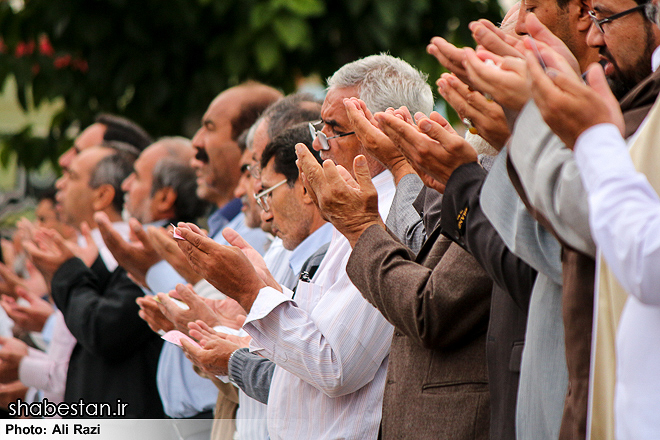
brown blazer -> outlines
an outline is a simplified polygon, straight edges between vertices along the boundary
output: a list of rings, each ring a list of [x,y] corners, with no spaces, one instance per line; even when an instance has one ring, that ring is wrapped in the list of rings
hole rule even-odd
[[[347,266],[347,272],[351,280],[369,302],[376,307],[395,328],[391,349],[383,404],[382,439],[488,439],[490,403],[486,357],[486,331],[488,326],[492,284],[489,278],[469,254],[435,230],[426,241],[417,258],[392,235],[378,226],[372,226],[363,233],[353,251]]]

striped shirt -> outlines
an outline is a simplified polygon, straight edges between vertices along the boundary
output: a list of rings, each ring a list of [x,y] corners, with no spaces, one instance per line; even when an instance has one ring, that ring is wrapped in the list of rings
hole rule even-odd
[[[377,439],[382,410],[382,401],[393,328],[374,307],[369,304],[350,281],[346,273],[346,265],[351,252],[350,243],[335,230],[325,257],[311,283],[299,282],[294,302],[287,290],[283,293],[268,287],[261,290],[248,315],[244,328],[253,338],[250,349],[276,362],[276,367],[270,389],[268,411],[268,430],[271,439]],[[379,194],[379,209],[381,216],[386,217],[394,195],[395,189],[391,173],[385,171],[372,179]]]

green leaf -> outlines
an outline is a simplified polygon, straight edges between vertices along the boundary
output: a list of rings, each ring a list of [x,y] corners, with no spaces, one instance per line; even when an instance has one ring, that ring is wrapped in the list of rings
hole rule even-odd
[[[264,38],[265,36],[259,39],[255,45],[254,50],[260,72],[266,73],[272,70],[280,60],[281,57],[279,45],[274,38]]]
[[[399,19],[399,12],[400,6],[399,0],[380,0],[375,3],[375,8],[382,23],[386,28],[390,28],[395,27]]]
[[[323,1],[319,0],[274,0],[273,4],[280,6],[290,11],[303,16],[319,16],[325,12],[325,5]]]
[[[277,17],[273,22],[273,27],[281,42],[283,42],[285,47],[290,50],[302,46],[310,37],[311,29],[304,19],[288,16],[283,16],[281,17]]]
[[[250,13],[250,25],[251,29],[256,31],[263,28],[274,19],[276,10],[273,7],[271,3],[260,3],[253,7]]]

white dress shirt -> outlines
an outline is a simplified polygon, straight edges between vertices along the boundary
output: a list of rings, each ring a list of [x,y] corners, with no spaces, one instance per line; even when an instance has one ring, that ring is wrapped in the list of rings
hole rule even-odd
[[[328,250],[311,283],[299,281],[294,301],[286,288],[284,293],[268,287],[261,290],[248,315],[244,329],[253,337],[251,349],[277,363],[270,388],[268,411],[268,431],[271,439],[377,439],[382,410],[382,401],[393,328],[374,307],[369,304],[350,281],[346,273],[346,264],[351,252],[349,241],[335,230]],[[373,182],[379,194],[379,210],[383,218],[387,217],[395,191],[392,174],[386,171],[373,178]]]
[[[628,146],[616,127],[610,124],[601,124],[584,131],[575,143],[575,157],[589,196],[590,224],[595,243],[619,282],[630,295],[622,313],[617,334],[617,376],[615,392],[615,427],[617,440],[657,439],[660,435],[660,418],[657,413],[660,406],[660,318],[660,199],[643,174],[637,172],[628,152]],[[660,52],[656,49],[653,55],[654,71],[660,63]],[[633,138],[646,126],[644,121]]]
[[[268,438],[267,423],[267,406],[256,400],[251,398],[239,388],[239,404],[236,415],[236,428],[239,440],[264,440]],[[273,240],[268,250],[264,256],[264,260],[267,267],[277,282],[288,287],[292,288],[297,279],[289,267],[288,263],[291,252],[285,249],[281,239],[276,237]]]

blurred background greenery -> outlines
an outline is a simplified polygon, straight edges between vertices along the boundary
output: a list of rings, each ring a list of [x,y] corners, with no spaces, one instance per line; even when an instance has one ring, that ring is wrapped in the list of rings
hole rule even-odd
[[[461,45],[472,44],[467,23],[482,16],[498,23],[503,14],[497,0],[141,0],[0,0],[0,192],[0,220],[5,217],[4,206],[18,203],[36,187],[49,184],[58,173],[56,159],[71,143],[79,128],[90,124],[97,113],[106,112],[124,115],[138,122],[154,136],[171,135],[191,136],[198,127],[200,117],[213,97],[226,88],[248,79],[258,80],[282,89],[286,93],[297,90],[308,78],[318,78],[318,85],[344,63],[383,51],[402,58],[428,73],[432,84],[441,72],[439,64],[424,51],[431,37],[439,35]]]

